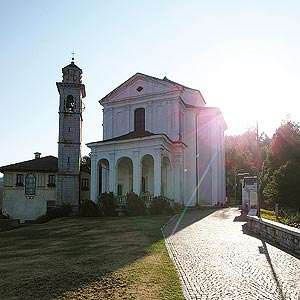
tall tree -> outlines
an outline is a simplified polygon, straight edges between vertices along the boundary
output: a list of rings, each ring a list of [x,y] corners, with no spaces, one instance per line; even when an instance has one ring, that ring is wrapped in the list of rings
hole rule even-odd
[[[231,136],[225,136],[225,164],[226,170],[227,192],[227,197],[234,197],[236,190],[236,184],[239,183],[236,177],[237,173],[246,172],[252,175],[256,175],[257,165],[258,159],[259,157],[259,165],[263,161],[266,155],[267,148],[269,144],[270,140],[268,136],[263,132],[259,137],[260,152],[258,156],[257,137],[256,128],[249,129],[241,135]],[[238,199],[240,196],[240,188],[238,188]]]
[[[299,123],[286,119],[276,131],[272,138],[263,167],[263,193],[269,203],[278,203],[282,206],[290,207],[300,209],[300,186],[298,180],[300,176],[300,130]]]

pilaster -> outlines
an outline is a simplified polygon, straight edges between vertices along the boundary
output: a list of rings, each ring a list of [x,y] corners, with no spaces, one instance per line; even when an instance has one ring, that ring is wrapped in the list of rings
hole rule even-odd
[[[109,155],[109,165],[110,169],[109,176],[109,191],[114,193],[115,195],[116,193],[116,167],[115,156],[115,152],[110,152]]]
[[[97,163],[97,156],[95,155],[91,155],[91,176],[90,193],[90,197],[93,202],[98,203],[98,191],[97,187],[98,187],[97,181],[99,174]]]
[[[140,156],[140,152],[139,150],[135,150],[134,152],[133,150],[133,192],[139,195],[140,194],[141,184],[141,171]]]

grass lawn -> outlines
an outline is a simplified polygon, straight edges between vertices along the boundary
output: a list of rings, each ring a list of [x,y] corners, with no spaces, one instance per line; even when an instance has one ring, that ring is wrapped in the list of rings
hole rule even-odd
[[[261,217],[272,221],[279,222],[279,221],[276,217],[275,212],[276,211],[272,210],[261,209],[260,212]]]
[[[160,230],[161,226],[167,222],[170,217],[166,216],[146,216],[144,217],[116,218],[68,218],[56,219],[42,225],[27,225],[18,229],[0,233],[0,299],[31,300],[37,299],[41,300],[52,299],[60,300],[65,299],[141,299],[151,300],[166,299],[175,300],[184,299],[175,267],[168,256]]]

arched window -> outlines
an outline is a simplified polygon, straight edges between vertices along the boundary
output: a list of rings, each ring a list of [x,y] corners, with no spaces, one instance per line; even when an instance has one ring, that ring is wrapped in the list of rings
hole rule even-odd
[[[36,193],[36,177],[32,174],[30,174],[26,176],[25,181],[25,196],[34,197]]]
[[[67,112],[74,112],[75,110],[75,101],[73,96],[72,95],[68,95],[65,102],[65,107]]]
[[[139,108],[134,111],[134,131],[145,131],[145,109],[143,108]]]

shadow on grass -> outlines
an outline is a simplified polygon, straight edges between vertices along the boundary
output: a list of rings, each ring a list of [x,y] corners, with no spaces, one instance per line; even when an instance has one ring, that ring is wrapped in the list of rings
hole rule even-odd
[[[58,299],[66,299],[65,294],[89,286],[95,289],[95,282],[101,282],[99,294],[102,288],[113,289],[125,284],[123,280],[111,274],[124,267],[130,265],[146,256],[151,246],[162,239],[160,228],[171,217],[165,216],[146,216],[144,217],[118,218],[71,218],[55,219],[48,223],[40,225],[31,225],[12,231],[0,233],[0,268],[1,272],[0,287],[0,299],[19,299],[28,300],[39,299],[43,300]],[[105,297],[100,299],[110,299]]]

